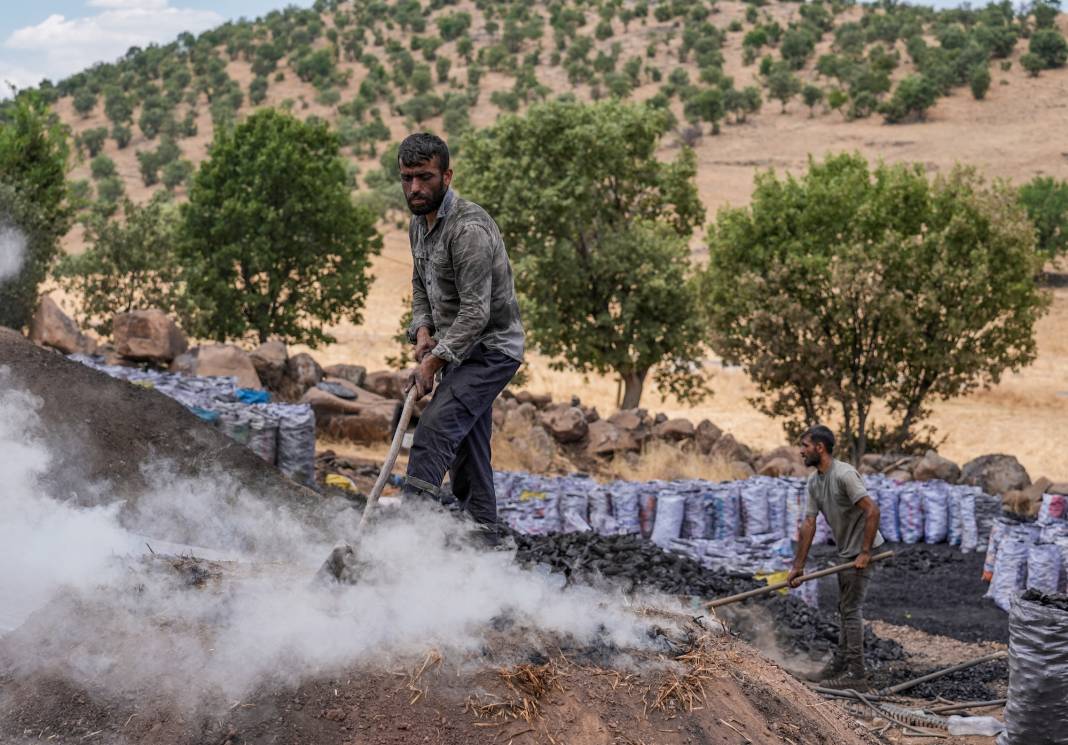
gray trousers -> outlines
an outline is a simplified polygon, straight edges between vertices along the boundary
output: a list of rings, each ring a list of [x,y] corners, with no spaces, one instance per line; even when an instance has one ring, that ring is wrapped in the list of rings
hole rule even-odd
[[[839,597],[838,607],[840,618],[839,653],[843,655],[850,668],[856,672],[864,669],[864,636],[862,606],[873,572],[874,566],[870,565],[861,571],[851,567],[838,573]]]

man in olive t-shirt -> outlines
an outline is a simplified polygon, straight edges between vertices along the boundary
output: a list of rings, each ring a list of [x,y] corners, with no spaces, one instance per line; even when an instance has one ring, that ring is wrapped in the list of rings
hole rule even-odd
[[[829,687],[862,689],[868,685],[864,664],[864,643],[862,605],[872,573],[871,550],[884,542],[878,530],[879,508],[870,497],[859,474],[852,466],[833,458],[834,435],[827,427],[818,425],[809,429],[801,438],[801,454],[806,465],[817,469],[808,479],[808,498],[805,518],[801,526],[798,549],[788,580],[793,587],[798,585],[797,578],[802,574],[815,532],[817,515],[822,512],[830,526],[840,557],[845,561],[852,561],[854,566],[838,573],[840,627],[839,646],[832,659],[822,670],[809,678]]]

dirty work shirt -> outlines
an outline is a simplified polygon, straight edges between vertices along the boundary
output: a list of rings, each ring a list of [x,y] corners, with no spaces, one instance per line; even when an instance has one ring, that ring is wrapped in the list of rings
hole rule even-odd
[[[864,511],[855,505],[862,497],[869,496],[861,477],[853,467],[834,458],[826,474],[821,474],[818,470],[809,477],[806,517],[815,517],[821,511],[829,523],[840,557],[847,559],[855,558],[862,550],[865,524]],[[877,531],[873,544],[873,548],[883,544],[883,536]]]
[[[451,364],[460,364],[478,344],[522,362],[524,350],[524,336],[510,263],[497,225],[481,207],[459,197],[450,188],[442,202],[433,228],[428,231],[426,216],[412,216],[409,235],[413,259],[413,319],[407,333],[413,344],[419,327],[427,327],[438,343],[431,353]]]

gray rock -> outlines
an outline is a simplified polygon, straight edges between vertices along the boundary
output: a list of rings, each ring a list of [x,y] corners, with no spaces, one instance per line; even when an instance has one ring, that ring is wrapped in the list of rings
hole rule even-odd
[[[912,468],[912,476],[914,480],[919,481],[940,480],[952,483],[958,482],[961,475],[961,468],[952,461],[939,455],[933,450],[928,450],[924,457],[915,463]]]
[[[168,364],[189,348],[187,338],[174,321],[159,309],[148,309],[116,314],[111,325],[116,352],[127,359]]]
[[[269,341],[260,345],[250,353],[250,358],[263,385],[270,389],[275,390],[280,388],[286,374],[288,354],[286,344],[280,341]]]
[[[80,353],[85,354],[93,354],[98,346],[96,340],[84,334],[75,322],[61,310],[56,302],[46,295],[40,298],[38,305],[29,325],[29,339],[38,344],[56,349],[66,354]]]
[[[556,440],[561,443],[571,443],[580,441],[587,436],[588,428],[588,423],[584,414],[578,406],[568,406],[545,410],[540,417],[541,423]]]
[[[1014,456],[1003,454],[991,454],[981,456],[965,464],[962,469],[961,483],[981,487],[987,494],[1002,495],[1011,490],[1023,490],[1031,484],[1031,480],[1026,470]]]

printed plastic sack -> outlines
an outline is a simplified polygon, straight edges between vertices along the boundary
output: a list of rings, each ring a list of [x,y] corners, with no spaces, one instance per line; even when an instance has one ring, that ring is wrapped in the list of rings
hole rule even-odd
[[[947,543],[952,546],[961,546],[963,530],[961,500],[961,494],[955,491],[947,493],[948,522],[947,525],[948,530],[947,539]]]
[[[1042,499],[1037,519],[1039,523],[1047,523],[1053,521],[1064,520],[1066,515],[1066,496],[1058,494],[1047,493],[1042,495]]]
[[[1061,566],[1061,554],[1059,548],[1052,544],[1035,544],[1029,547],[1027,562],[1027,569],[1026,588],[1045,593],[1056,593],[1059,585]]]
[[[612,514],[612,503],[609,490],[601,486],[596,486],[590,490],[588,496],[590,525],[595,532],[604,535],[614,534],[616,530],[616,521]]]
[[[976,512],[976,494],[970,490],[959,494],[959,500],[961,527],[961,552],[970,552],[978,550],[979,536],[978,524]]]
[[[948,501],[946,493],[936,488],[928,488],[923,491],[923,515],[924,519],[923,540],[930,545],[946,541],[948,534],[949,514]]]
[[[753,535],[766,533],[770,531],[768,500],[767,490],[759,483],[751,486],[747,485],[741,488],[741,504],[744,529],[744,535]]]
[[[1010,609],[1012,600],[1016,593],[1024,588],[1030,544],[1027,540],[1016,535],[1006,535],[1001,541],[998,549],[993,576],[986,596],[992,598],[997,606],[1008,612]]]
[[[253,411],[249,415],[249,428],[248,447],[267,463],[274,464],[277,456],[278,420],[272,416]]]
[[[567,533],[580,532],[587,532],[592,529],[587,519],[588,507],[588,498],[585,492],[574,489],[568,489],[560,496],[559,501],[561,532]]]
[[[682,537],[689,539],[704,539],[709,537],[709,526],[708,515],[706,507],[707,503],[704,491],[694,490],[685,493],[685,511],[682,529]]]
[[[279,469],[293,481],[303,484],[313,484],[315,473],[315,418],[311,407],[305,403],[296,405],[275,405],[271,413],[277,413],[279,420],[277,450],[277,464]]]
[[[640,532],[640,515],[637,490],[632,485],[616,482],[613,486],[611,499],[618,532],[622,534],[635,534]]]
[[[834,542],[832,532],[830,526],[823,513],[819,512],[816,519],[816,528],[813,540],[813,545],[822,545]]]
[[[984,581],[991,581],[995,568],[997,555],[1001,542],[1006,536],[1010,527],[1010,522],[1003,518],[998,518],[992,522],[983,569],[983,577]]]
[[[913,544],[921,542],[924,537],[924,527],[923,498],[921,494],[913,488],[909,488],[902,491],[899,496],[898,520],[901,539],[904,543]]]
[[[686,505],[685,496],[667,491],[663,491],[656,497],[656,514],[650,537],[653,542],[662,547],[667,547],[673,541],[680,538]]]
[[[641,534],[645,539],[651,536],[655,520],[657,499],[657,494],[651,484],[645,484],[638,490],[638,506],[640,530]]]
[[[714,501],[715,507],[713,526],[714,539],[723,540],[740,536],[741,489],[736,484],[732,484],[717,493]]]
[[[892,489],[879,489],[877,493],[880,512],[880,518],[879,529],[885,540],[892,542],[901,542],[901,536],[898,523],[899,496],[898,490]]]
[[[804,490],[791,488],[787,493],[786,502],[786,536],[792,540],[798,540],[798,528],[803,516],[805,494]]]
[[[786,515],[789,490],[781,488],[769,489],[767,501],[769,524],[769,531],[780,537],[785,537],[787,534],[787,522]]]
[[[1004,717],[1006,729],[997,739],[997,745],[1068,745],[1068,622],[1068,597],[1061,595],[1046,595],[1028,590],[1013,601],[1009,618],[1009,683]]]

